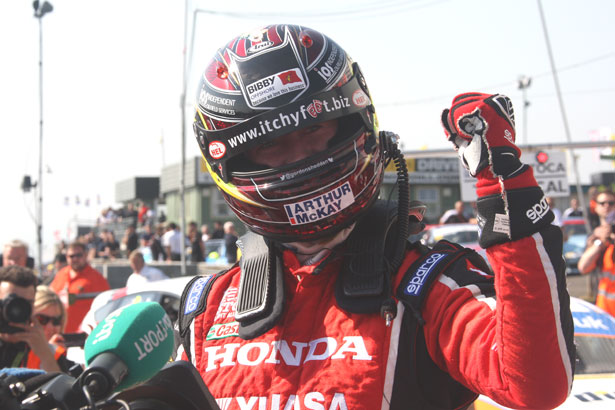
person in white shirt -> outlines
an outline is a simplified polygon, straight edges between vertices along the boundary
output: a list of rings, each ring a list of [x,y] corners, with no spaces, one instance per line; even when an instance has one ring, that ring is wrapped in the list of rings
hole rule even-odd
[[[579,206],[579,202],[577,198],[573,196],[570,200],[570,207],[563,211],[562,218],[564,219],[572,217],[582,217],[583,215],[583,209]]]
[[[561,211],[557,208],[555,207],[553,198],[551,197],[546,197],[547,204],[548,204],[551,211],[553,212],[554,216],[553,224],[561,227],[562,225],[562,215]]]
[[[129,289],[138,287],[144,283],[159,280],[168,279],[168,276],[166,275],[160,270],[151,266],[146,265],[144,259],[143,255],[140,251],[136,250],[129,255],[129,262],[133,272],[127,279],[126,287]]]
[[[182,234],[178,227],[175,223],[171,222],[167,226],[168,231],[162,236],[161,241],[166,253],[167,257],[167,261],[181,261]]]

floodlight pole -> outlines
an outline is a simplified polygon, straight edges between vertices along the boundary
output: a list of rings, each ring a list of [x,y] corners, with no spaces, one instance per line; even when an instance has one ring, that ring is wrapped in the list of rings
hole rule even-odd
[[[185,179],[186,157],[186,98],[189,74],[192,64],[192,59],[196,20],[199,13],[207,12],[206,10],[196,9],[192,11],[192,21],[190,41],[188,41],[188,23],[189,11],[188,0],[186,0],[185,6],[184,23],[184,34],[183,65],[182,90],[180,99],[182,124],[181,122],[181,154],[180,177],[180,212],[182,235],[186,235],[185,195]],[[185,246],[182,246],[181,259],[181,274],[186,276],[186,261]]]
[[[561,113],[566,136],[568,144],[572,143],[568,122],[563,99],[561,93],[559,81],[552,51],[547,27],[541,0],[537,0],[542,26],[547,48],[553,77]],[[583,211],[584,220],[587,232],[592,232],[589,220],[589,209],[586,204],[581,185],[576,156],[573,149],[569,149],[569,153],[571,157],[573,167],[576,181],[577,195],[581,207]]]
[[[531,77],[521,75],[518,80],[518,88],[522,91],[523,107],[523,121],[522,125],[523,127],[523,131],[522,140],[524,145],[527,144],[528,135],[527,130],[527,109],[530,104],[527,98],[527,89],[531,84]]]
[[[43,176],[43,40],[42,19],[44,15],[52,11],[53,7],[49,2],[45,1],[41,4],[37,1],[33,2],[34,12],[34,16],[38,19],[39,31],[39,149],[38,180],[36,184],[37,188],[37,212],[36,223],[37,247],[39,271],[39,275],[42,276],[44,267],[43,260],[43,245],[42,232],[43,210],[43,186],[42,182]]]
[[[184,25],[184,36],[183,59],[182,86],[182,92],[180,98],[181,120],[181,153],[180,176],[180,204],[181,244],[181,275],[186,276],[186,245],[185,241],[186,233],[185,190],[186,151],[186,102],[187,85],[188,77],[187,68],[188,64],[187,57],[187,41],[189,0],[185,0]]]

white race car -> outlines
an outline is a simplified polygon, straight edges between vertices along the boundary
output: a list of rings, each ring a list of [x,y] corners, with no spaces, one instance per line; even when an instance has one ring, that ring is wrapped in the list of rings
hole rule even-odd
[[[81,331],[90,334],[93,329],[110,313],[119,308],[133,303],[149,301],[158,302],[165,310],[173,322],[177,321],[181,294],[185,287],[193,276],[182,276],[178,277],[159,281],[148,282],[132,289],[124,288],[113,289],[103,292],[96,296],[92,303],[91,307],[81,323]],[[74,362],[83,364],[85,361],[83,349],[79,347],[69,347],[67,353],[67,357]]]

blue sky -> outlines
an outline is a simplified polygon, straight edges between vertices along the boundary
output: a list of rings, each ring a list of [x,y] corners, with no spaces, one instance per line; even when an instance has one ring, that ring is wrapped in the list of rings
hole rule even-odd
[[[516,107],[519,133],[523,119],[521,92],[516,88],[519,75],[530,75],[533,80],[528,92],[528,143],[564,142],[566,137],[556,94],[536,0],[436,0],[326,1],[297,2],[277,1],[261,2],[237,1],[230,3],[188,1],[190,24],[196,7],[209,10],[197,13],[193,59],[188,84],[189,118],[199,72],[216,49],[237,34],[266,23],[289,22],[321,30],[337,41],[362,67],[379,114],[381,128],[399,133],[407,150],[447,147],[439,122],[440,113],[457,93],[471,91],[509,94]],[[181,92],[184,32],[184,2],[167,0],[132,1],[51,0],[55,10],[43,18],[44,49],[44,135],[43,218],[46,250],[50,253],[55,230],[65,234],[69,218],[92,218],[100,211],[95,199],[100,196],[101,206],[114,204],[115,182],[135,176],[158,175],[162,166],[180,161],[181,119],[179,104]],[[2,153],[0,186],[3,193],[1,242],[18,237],[35,244],[35,225],[29,213],[34,213],[34,195],[21,193],[19,186],[24,173],[38,179],[38,24],[29,1],[5,1],[0,4],[0,52],[2,59],[0,82],[0,149]],[[542,0],[573,142],[596,138],[600,130],[615,129],[615,44],[615,2],[603,0]],[[612,163],[596,160],[596,150],[580,150],[582,180],[587,183],[591,172],[613,169]],[[189,130],[187,137],[187,157],[198,154]],[[83,203],[77,208],[72,203],[77,195]],[[64,197],[71,197],[71,206],[64,206]],[[83,207],[84,198],[90,198],[90,208]]]

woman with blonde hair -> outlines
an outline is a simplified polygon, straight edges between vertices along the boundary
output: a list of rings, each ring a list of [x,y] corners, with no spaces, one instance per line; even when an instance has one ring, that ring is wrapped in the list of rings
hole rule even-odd
[[[27,365],[28,368],[41,369],[48,372],[55,371],[61,371],[66,372],[74,363],[66,358],[66,349],[62,344],[63,340],[61,334],[66,323],[66,313],[63,305],[58,295],[48,287],[43,285],[39,285],[36,290],[36,294],[33,308],[31,329],[27,342],[30,346],[30,350],[28,354]]]

